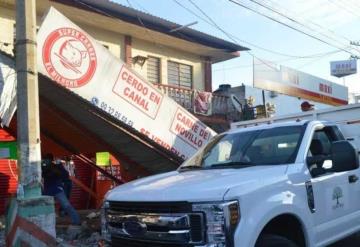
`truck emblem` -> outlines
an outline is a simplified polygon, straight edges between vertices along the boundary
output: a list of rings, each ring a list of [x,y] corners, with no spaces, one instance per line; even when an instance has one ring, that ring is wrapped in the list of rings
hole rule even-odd
[[[123,229],[126,234],[130,236],[142,236],[146,234],[147,230],[147,225],[143,223],[137,222],[139,221],[135,221],[129,220],[131,221],[127,221],[123,222]]]
[[[341,188],[339,187],[335,187],[335,190],[334,188],[332,199],[337,202],[336,203],[333,207],[334,210],[340,208],[341,208],[345,205],[344,204],[340,202],[342,201],[340,200],[343,196],[343,193]]]

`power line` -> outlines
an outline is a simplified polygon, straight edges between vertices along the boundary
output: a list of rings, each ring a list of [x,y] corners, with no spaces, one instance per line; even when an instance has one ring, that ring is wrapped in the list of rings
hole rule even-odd
[[[321,35],[328,38],[328,39],[332,40],[341,45],[344,46],[344,44],[338,40],[328,35],[318,31],[306,24],[302,23],[293,17],[289,16],[288,14],[284,14],[284,13],[270,6],[260,2],[256,0],[248,0],[260,6],[277,14],[289,20],[294,23],[312,31]],[[325,29],[324,28],[317,24],[313,22],[311,22],[315,25],[323,29]],[[350,40],[346,38],[345,38],[349,43],[350,41]],[[331,31],[334,36],[335,32]],[[272,3],[274,2],[270,1],[268,2],[272,2]]]
[[[298,28],[294,27],[275,18],[260,12],[261,11],[256,10],[241,3],[237,1],[233,0],[228,0],[231,2],[242,7],[258,14],[266,18],[285,26],[289,28],[305,35],[312,38],[317,40],[330,46],[334,47],[352,55],[353,55],[353,53],[341,47],[339,47],[324,40],[320,38],[306,32]]]
[[[240,42],[248,43],[250,42],[244,42],[244,40],[239,39],[236,37],[233,36],[235,35],[230,34],[222,28],[208,15],[194,2],[191,0],[187,0],[207,18],[212,24],[214,26],[223,33],[234,42],[238,44],[237,38]],[[294,58],[299,56],[290,55],[282,53],[272,51],[268,49],[260,47],[261,46],[255,46],[255,47],[280,55],[289,57],[293,57]],[[256,56],[249,51],[247,51],[248,53],[254,57]]]
[[[171,53],[164,50],[170,49],[169,48],[159,43],[157,43],[155,37],[148,31],[152,29],[147,28],[141,19],[137,14],[136,16],[141,26],[145,29],[146,35],[148,35],[150,39],[150,41],[162,51],[164,57],[170,58],[167,54]],[[110,14],[96,7],[94,7],[80,0],[75,0],[76,2],[85,6],[101,14],[114,19],[120,22],[117,17]],[[130,8],[134,9],[136,8],[133,8],[131,3],[127,0],[128,4]],[[186,37],[184,39],[191,40],[190,38]],[[178,57],[179,59],[183,59],[183,57]],[[148,12],[147,10],[144,11]]]
[[[323,59],[323,58],[328,56],[333,54],[327,54],[327,55],[320,57],[316,58],[313,60],[302,65],[296,68],[299,69],[300,69],[310,65],[318,61]]]
[[[308,59],[317,59],[314,61],[316,61],[325,57],[331,55],[341,52],[342,51],[336,50],[338,51],[333,51],[320,54],[317,55],[317,56],[305,58]],[[221,68],[213,70],[217,72],[218,71],[229,70],[245,68],[248,68],[253,66],[253,64],[249,64],[247,65],[242,65],[229,67],[225,68]],[[285,59],[274,61],[271,62],[278,63],[279,63],[291,61],[302,59],[305,59],[303,58],[287,58],[289,59]],[[261,64],[263,64],[262,62]]]
[[[210,22],[214,24],[217,28],[228,36],[232,34],[229,34],[220,27],[212,18],[208,15],[197,5],[191,0],[187,0],[194,5],[194,7],[198,9],[202,14],[208,18]],[[339,50],[335,50],[337,51],[332,51],[324,53],[318,54],[316,54],[310,57],[308,57],[306,58],[310,58],[314,57],[318,59],[320,58],[320,59],[326,56],[339,52]],[[288,61],[292,60],[299,59],[299,57],[295,57],[297,58],[292,58],[279,61],[280,62]],[[245,66],[238,66],[237,68],[241,67],[242,68],[248,67],[253,65],[247,65]],[[251,54],[253,57],[257,57],[255,55]],[[305,58],[306,57],[302,57],[300,58]]]
[[[337,2],[330,0],[328,0],[328,1],[342,10],[347,12],[358,18],[360,18],[360,15],[359,15],[355,12],[338,4]]]
[[[231,34],[228,33],[223,29],[208,15],[197,5],[192,0],[188,0],[191,4],[203,14],[213,25],[221,31],[227,36],[232,39]],[[316,54],[311,56],[306,57],[307,58],[317,57],[322,56],[322,57],[328,55],[328,54],[332,54],[336,52],[339,52],[339,50],[335,50],[337,51],[332,51],[320,54]],[[258,59],[260,59],[252,53],[248,51],[247,51],[250,55]],[[306,58],[304,57],[296,57],[292,56],[293,58],[293,59]],[[288,59],[284,61],[292,60],[292,59]],[[267,66],[271,67],[270,65]],[[267,65],[266,62],[265,64]],[[232,40],[234,40],[233,38]]]
[[[244,40],[239,38],[236,36],[226,31],[222,28],[194,2],[189,0],[191,4],[203,14],[207,19],[199,15],[193,11],[189,8],[180,3],[178,0],[173,0],[174,2],[192,14],[205,22],[210,25],[218,29],[234,42],[238,44],[238,42],[242,42],[259,49],[270,53],[286,57],[300,59],[307,58],[311,58],[315,56],[322,55],[322,53],[303,56],[293,55],[283,53],[268,49],[255,44]],[[249,53],[253,56],[254,56],[251,52],[247,52]]]
[[[341,34],[339,34],[332,30],[326,27],[322,26],[315,22],[310,19],[306,18],[303,18],[303,20],[307,21],[320,28],[328,32],[345,40],[351,43],[352,41],[352,40],[345,36]],[[267,1],[276,5],[278,6],[280,5],[271,0],[267,0]],[[358,48],[355,48],[350,46],[349,48],[353,50],[360,51]],[[288,9],[282,8],[287,12],[291,11],[291,12],[295,13],[294,12]],[[356,5],[359,7],[360,9],[360,5]],[[306,12],[305,10],[302,14]],[[353,0],[356,1],[358,0]]]

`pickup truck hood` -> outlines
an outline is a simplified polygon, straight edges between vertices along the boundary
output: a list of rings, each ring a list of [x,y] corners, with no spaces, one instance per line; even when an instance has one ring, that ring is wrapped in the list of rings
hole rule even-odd
[[[266,182],[267,178],[271,178],[272,182],[278,177],[283,177],[286,170],[286,165],[277,166],[262,166],[237,169],[214,169],[186,171],[180,172],[176,171],[153,176],[138,180],[119,186],[107,193],[106,199],[112,201],[189,201],[193,202],[208,201],[215,201],[222,200],[229,189],[241,186],[241,191],[245,193],[251,188],[257,187]]]

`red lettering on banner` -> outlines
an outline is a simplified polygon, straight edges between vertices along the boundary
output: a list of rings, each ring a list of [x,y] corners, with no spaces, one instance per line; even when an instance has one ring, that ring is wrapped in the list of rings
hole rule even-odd
[[[155,135],[150,133],[151,132],[143,128],[141,128],[140,131],[143,134],[147,136],[160,145],[170,151],[183,159],[186,159],[187,157],[174,147],[169,144],[160,138],[156,136]]]
[[[149,110],[148,107],[148,102],[139,95],[137,94],[135,94],[135,92],[130,90],[130,88],[126,87],[124,90],[124,95],[126,96],[134,102],[143,109],[147,111]]]
[[[150,96],[150,100],[151,100],[156,103],[159,104],[161,100],[161,98],[157,95],[152,92],[151,92]]]
[[[112,91],[118,96],[122,98],[135,107],[153,119],[155,119],[159,110],[163,97],[164,96],[149,84],[144,81],[124,66],[122,66],[119,75],[115,84]]]
[[[207,127],[191,116],[191,115],[180,108],[178,108],[175,114],[173,122],[171,126],[170,131],[179,137],[184,141],[192,146],[193,148],[198,149],[204,145],[210,138],[212,134],[205,128]]]

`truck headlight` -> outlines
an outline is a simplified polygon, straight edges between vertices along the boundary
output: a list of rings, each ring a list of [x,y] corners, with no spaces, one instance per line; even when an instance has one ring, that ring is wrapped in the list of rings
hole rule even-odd
[[[207,236],[207,247],[230,247],[234,246],[234,233],[239,222],[240,218],[240,212],[239,205],[238,201],[229,201],[231,202],[209,203],[202,203],[193,205],[193,211],[205,212],[206,216]]]
[[[108,224],[106,216],[107,215],[107,211],[109,208],[109,203],[108,201],[104,201],[103,205],[101,209],[101,232],[102,236],[105,241],[109,242],[111,241],[111,237],[110,233],[108,229]]]

